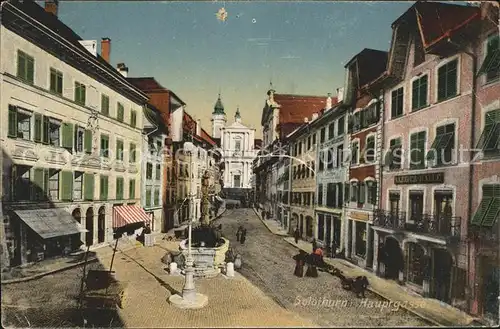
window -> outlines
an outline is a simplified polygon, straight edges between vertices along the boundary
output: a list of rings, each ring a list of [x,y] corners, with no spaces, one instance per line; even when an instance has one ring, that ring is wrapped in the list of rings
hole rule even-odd
[[[377,182],[373,181],[368,181],[366,182],[367,190],[367,200],[369,204],[376,205],[377,201]]]
[[[50,68],[50,91],[57,94],[62,95],[63,91],[63,73],[53,68]]]
[[[337,128],[338,126],[338,134],[339,136],[344,134],[345,126],[345,117],[343,116],[339,118],[338,121]]]
[[[368,163],[370,163],[374,161],[375,159],[375,136],[371,135],[373,136],[369,136],[366,141],[365,154],[365,161]]]
[[[101,97],[101,113],[106,116],[109,116],[109,97],[106,95],[102,94]]]
[[[124,144],[122,140],[118,140],[117,138],[116,143],[116,160],[121,161],[123,161],[124,155],[124,151],[123,153],[124,148]]]
[[[27,166],[13,165],[12,169],[13,187],[13,200],[18,201],[31,200],[31,179],[30,171],[31,167]]]
[[[302,142],[299,142],[298,145],[298,153],[299,155],[302,154]]]
[[[236,140],[235,143],[235,151],[240,151],[241,149],[241,142],[240,140]]]
[[[334,167],[333,150],[334,150],[333,147],[327,150],[328,155],[327,160],[327,168],[330,169]]]
[[[135,163],[136,161],[136,145],[134,143],[130,143],[129,150],[130,150],[129,161],[131,163]]]
[[[156,174],[156,180],[158,180],[158,182],[161,178],[161,166],[160,164],[156,164],[156,171],[155,176]]]
[[[51,169],[49,171],[49,188],[48,193],[50,200],[59,200],[59,173],[61,173],[57,170]]]
[[[124,105],[119,102],[117,102],[117,119],[119,122],[123,122],[124,120]]]
[[[309,136],[308,135],[307,142],[307,150],[310,150],[312,146],[311,143],[311,138],[313,137]]]
[[[328,138],[331,139],[334,137],[335,127],[335,125],[333,121],[328,127]]]
[[[74,147],[76,152],[84,152],[85,131],[85,129],[81,127],[77,126],[75,130],[75,145]]]
[[[453,203],[453,192],[446,190],[436,190],[434,193],[434,213],[433,220],[437,225],[437,229],[440,234],[451,235],[451,222],[453,214],[452,201]]]
[[[356,182],[352,182],[351,185],[351,193],[350,191],[351,198],[351,202],[357,202],[358,194],[358,183]]]
[[[8,135],[9,137],[18,138],[29,140],[31,139],[31,122],[32,112],[10,105],[9,106],[9,120]]]
[[[241,187],[240,176],[241,175],[234,175],[234,187]]]
[[[312,146],[314,147],[315,144],[316,146],[316,134],[315,132],[312,136]]]
[[[74,99],[77,104],[84,106],[86,105],[86,87],[84,84],[77,82],[75,82],[74,87]]]
[[[61,121],[51,118],[49,118],[49,144],[53,146],[59,147],[60,145],[61,124]]]
[[[364,182],[360,182],[359,184],[358,193],[359,193],[358,198],[358,202],[359,204],[363,204],[365,203],[366,191],[366,186]]]
[[[160,204],[160,192],[159,188],[156,188],[154,192],[154,204],[155,206],[159,206]]]
[[[390,139],[390,147],[387,154],[386,153],[385,161],[385,165],[389,167],[389,171],[390,170],[400,169],[402,160],[401,155],[401,138]]]
[[[496,221],[500,216],[500,184],[488,184],[482,186],[482,198],[481,202],[476,211],[472,219],[471,224],[480,226],[489,227],[493,227]]]
[[[337,145],[337,167],[342,167],[343,165],[343,155],[344,151],[343,149],[343,145],[339,145],[338,147]]]
[[[152,187],[150,186],[146,186],[145,201],[145,206],[149,208],[150,207],[152,206],[151,197],[152,191]]]
[[[101,142],[100,153],[101,157],[108,158],[109,156],[109,136],[102,134],[101,137]]]
[[[448,99],[457,95],[457,89],[458,75],[457,68],[458,60],[456,59],[449,62],[442,66],[438,70],[438,101],[442,101]]]
[[[323,127],[320,132],[320,143],[324,143],[325,141],[325,137],[326,129],[327,128]]]
[[[500,77],[500,35],[496,32],[489,36],[486,43],[486,55],[482,65],[479,71],[479,74],[486,73],[486,82],[490,82],[498,80]]]
[[[500,109],[490,111],[485,114],[485,125],[482,133],[479,139],[478,145],[476,147],[477,149],[481,149],[484,153],[485,156],[496,156],[500,155]]]
[[[153,164],[151,163],[147,163],[146,168],[146,179],[152,179],[153,177]]]
[[[322,205],[323,203],[323,185],[321,184],[318,185],[317,203],[318,205]]]
[[[324,239],[324,230],[325,222],[324,216],[323,214],[319,214],[318,217],[318,230],[317,232],[318,240],[323,241]]]
[[[389,194],[389,198],[390,206],[389,206],[391,214],[396,215],[399,213],[400,209],[400,196],[399,192],[397,192],[391,191]]]
[[[439,166],[448,165],[452,163],[453,155],[453,151],[455,147],[455,123],[444,125],[437,127],[436,132],[436,137],[429,151],[427,156],[427,160],[431,161],[432,166]]]
[[[353,116],[353,130],[354,132],[360,130],[361,128],[361,111],[357,111]]]
[[[73,200],[82,200],[83,198],[83,172],[76,172],[74,173],[73,190]]]
[[[328,183],[327,186],[327,192],[326,199],[327,197],[326,203],[327,207],[335,208],[337,207],[336,203],[337,199],[336,190],[336,184],[334,183]]]
[[[19,50],[18,49],[17,56],[17,77],[29,83],[34,83],[34,58]]]
[[[350,189],[351,187],[349,183],[347,182],[345,183],[344,184],[344,203],[346,203],[350,201]]]
[[[409,194],[410,218],[411,221],[419,221],[422,219],[423,211],[423,191],[414,191],[410,190]]]
[[[123,200],[124,181],[123,177],[117,177],[116,180],[116,200]]]
[[[414,61],[413,66],[415,67],[425,62],[425,52],[423,48],[423,44],[420,36],[416,35],[414,39]]]
[[[425,131],[415,133],[411,134],[410,139],[410,169],[421,169],[425,167],[425,153],[426,135]]]
[[[391,119],[394,119],[399,117],[403,115],[404,92],[404,89],[405,88],[401,87],[391,92]]]
[[[131,121],[130,125],[133,127],[136,127],[137,121],[137,112],[133,110],[131,112]]]
[[[129,199],[131,200],[135,199],[135,189],[136,191],[135,180],[133,179],[132,178],[129,182]]]
[[[428,81],[428,77],[429,76],[425,75],[413,81],[412,86],[412,110],[415,111],[423,108],[427,106],[427,99]]]
[[[359,161],[358,156],[358,147],[359,143],[357,142],[353,142],[351,145],[351,164],[353,165],[357,165]]]

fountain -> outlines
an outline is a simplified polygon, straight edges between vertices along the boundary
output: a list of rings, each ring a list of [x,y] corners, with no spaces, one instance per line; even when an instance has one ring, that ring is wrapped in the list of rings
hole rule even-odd
[[[210,220],[209,215],[210,209],[210,205],[208,193],[209,189],[209,174],[206,170],[202,179],[201,217],[199,225],[192,229],[191,255],[194,263],[194,277],[214,277],[218,275],[225,264],[225,255],[229,247],[229,241],[223,237],[220,228],[215,226]],[[180,249],[185,258],[188,256],[188,241],[187,239],[180,242]]]

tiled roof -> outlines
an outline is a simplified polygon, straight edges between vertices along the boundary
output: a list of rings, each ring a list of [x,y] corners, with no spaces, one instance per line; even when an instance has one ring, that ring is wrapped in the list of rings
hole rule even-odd
[[[209,144],[213,146],[217,145],[216,141],[202,128],[201,131],[201,135],[200,137]]]
[[[128,77],[126,80],[136,87],[143,91],[147,93],[162,91],[167,92],[181,103],[181,105],[186,105],[184,101],[179,97],[171,90],[164,87],[153,77]]]
[[[305,117],[310,119],[313,113],[319,112],[326,107],[326,96],[308,96],[284,94],[274,94],[274,100],[281,106],[280,109],[279,124],[292,123],[303,123]],[[333,105],[337,102],[337,98],[332,98]]]

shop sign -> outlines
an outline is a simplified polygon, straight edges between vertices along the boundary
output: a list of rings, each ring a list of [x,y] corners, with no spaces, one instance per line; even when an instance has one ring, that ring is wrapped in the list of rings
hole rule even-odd
[[[357,212],[351,211],[350,214],[350,218],[356,220],[365,221],[369,221],[369,214],[367,213],[361,212]]]
[[[444,183],[444,172],[440,172],[436,173],[418,174],[405,175],[395,176],[394,181],[395,185],[412,184],[440,184]]]

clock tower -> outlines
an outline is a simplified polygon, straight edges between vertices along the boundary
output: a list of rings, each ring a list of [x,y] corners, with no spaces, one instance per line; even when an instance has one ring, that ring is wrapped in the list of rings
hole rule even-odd
[[[217,100],[217,101],[214,107],[214,109],[212,113],[212,137],[215,138],[221,138],[221,130],[225,125],[227,121],[226,116],[224,111],[224,107],[221,100],[220,93]]]

